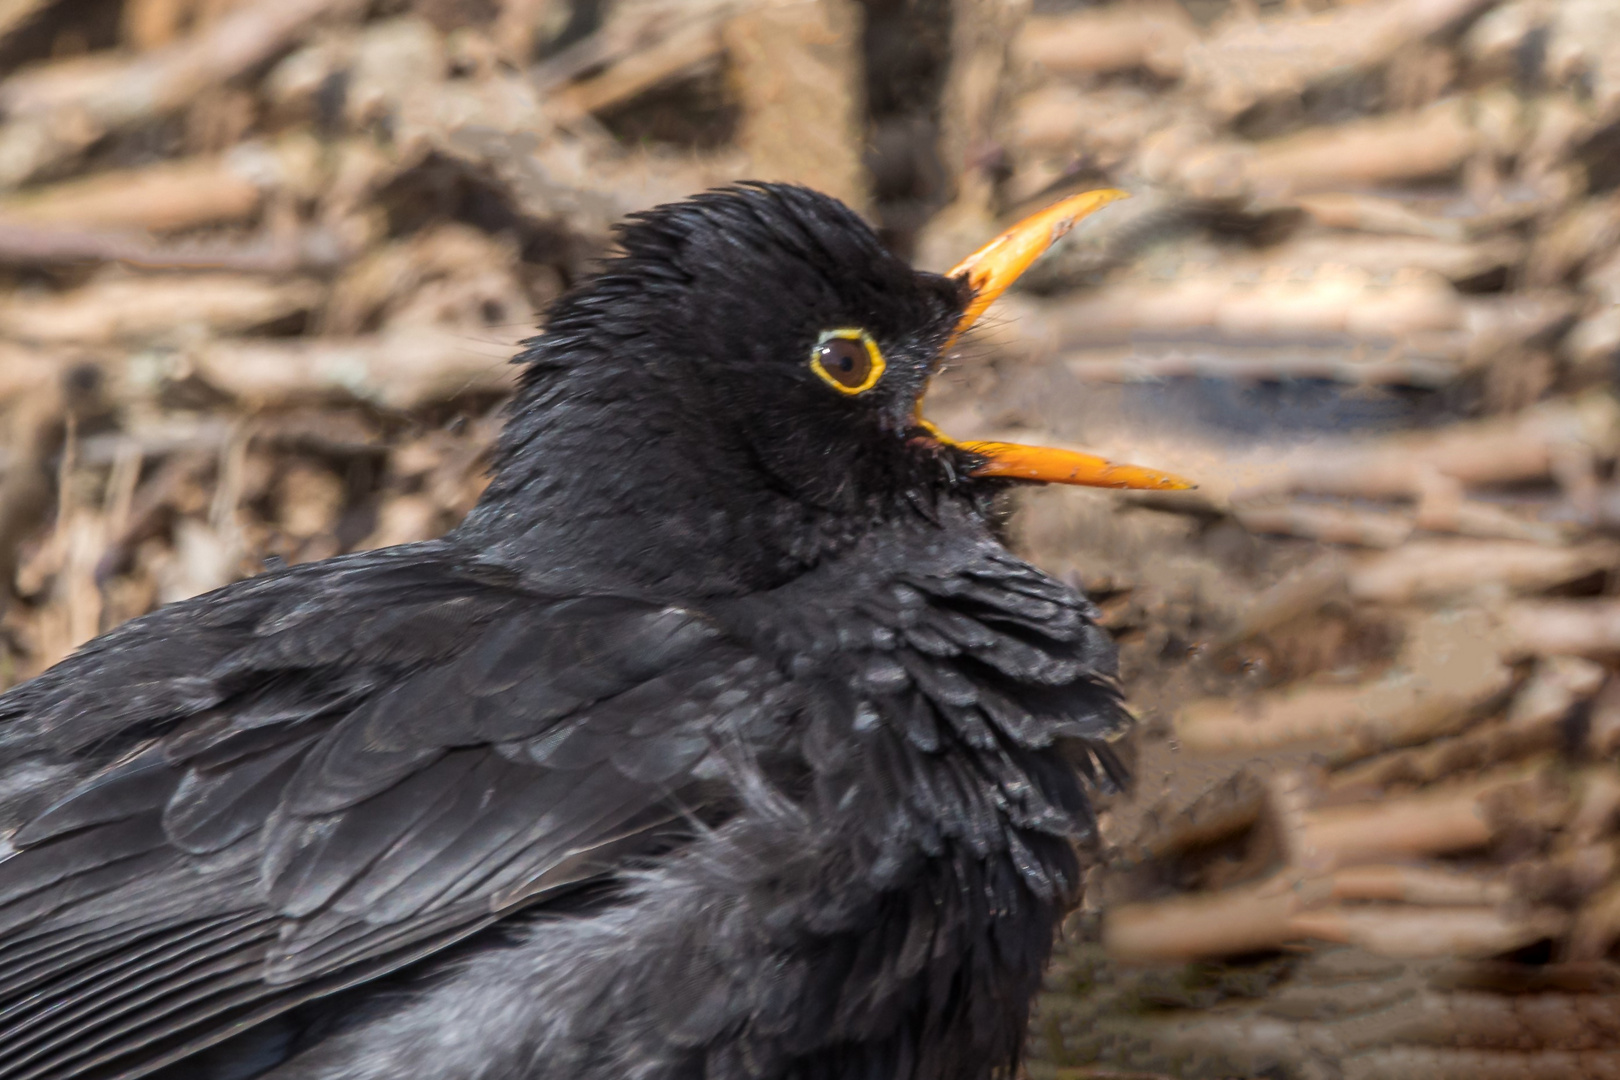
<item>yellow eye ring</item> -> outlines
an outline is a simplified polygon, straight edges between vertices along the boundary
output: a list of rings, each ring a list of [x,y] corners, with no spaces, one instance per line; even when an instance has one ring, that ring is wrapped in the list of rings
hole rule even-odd
[[[829,385],[842,394],[852,396],[864,393],[877,383],[886,369],[886,363],[876,342],[863,329],[845,328],[828,331],[821,335],[811,353],[810,368]]]

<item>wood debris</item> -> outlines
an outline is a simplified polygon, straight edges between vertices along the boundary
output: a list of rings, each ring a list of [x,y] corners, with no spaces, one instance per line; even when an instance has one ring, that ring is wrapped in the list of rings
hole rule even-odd
[[[1120,499],[1041,491],[1023,497],[1014,533],[1027,552],[1090,589],[1123,649],[1123,678],[1145,721],[1134,755],[1140,786],[1103,815],[1104,866],[1044,1005],[1037,1060],[1193,1077],[1609,1076],[1620,1064],[1620,1026],[1605,1021],[1620,1000],[1620,611],[1617,605],[1620,421],[1612,370],[1620,355],[1616,9],[1586,0],[1436,0],[1170,5],[1118,1],[1041,7],[1015,37],[995,151],[1004,216],[1082,186],[1122,186],[1136,197],[1066,237],[933,392],[931,414],[947,428],[1024,441],[1057,440],[1199,477],[1199,492]],[[1547,1018],[1495,1043],[1479,1034],[1517,1010]],[[943,217],[930,226],[943,240],[961,226]]]

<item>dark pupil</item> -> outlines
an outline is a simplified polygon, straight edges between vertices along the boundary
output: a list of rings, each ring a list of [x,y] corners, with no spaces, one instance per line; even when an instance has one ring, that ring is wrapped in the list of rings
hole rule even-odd
[[[823,344],[821,348],[821,359],[824,368],[836,381],[845,386],[853,388],[861,385],[870,373],[871,361],[864,346],[857,341],[846,339],[835,339]]]

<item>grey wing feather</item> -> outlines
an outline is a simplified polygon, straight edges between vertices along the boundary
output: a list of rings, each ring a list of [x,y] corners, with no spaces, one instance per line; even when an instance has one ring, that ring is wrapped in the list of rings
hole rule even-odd
[[[781,678],[693,612],[620,597],[544,598],[494,574],[458,566],[427,544],[408,555],[378,552],[244,583],[123,626],[35,681],[0,696],[0,776],[16,780],[3,814],[17,825],[0,877],[0,1080],[137,1076],[265,1015],[405,964],[483,928],[512,908],[611,870],[696,809],[693,774],[711,747],[706,727],[744,702],[769,700]]]

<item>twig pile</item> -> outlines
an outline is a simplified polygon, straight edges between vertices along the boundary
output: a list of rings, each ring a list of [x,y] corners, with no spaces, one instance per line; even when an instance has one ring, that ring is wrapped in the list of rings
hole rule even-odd
[[[1027,550],[1088,586],[1125,645],[1126,677],[1147,717],[1135,791],[1104,817],[1105,853],[1072,953],[1055,974],[1038,1052],[1049,1060],[1155,1069],[1178,1076],[1589,1077],[1620,1075],[1620,967],[1620,605],[1614,598],[1620,410],[1608,385],[1620,346],[1615,134],[1620,128],[1620,15],[1597,3],[1394,0],[1222,9],[1149,0],[1032,15],[1014,43],[1014,94],[995,166],[1009,207],[1103,180],[1137,193],[1118,213],[1088,222],[1056,253],[987,347],[989,372],[965,373],[941,404],[998,431],[1033,426],[1201,477],[1201,492],[1120,502],[1047,492],[1028,500],[1018,528]],[[1243,403],[1233,386],[1314,387],[1322,430]],[[1365,415],[1416,418],[1419,430],[1357,429]]]
[[[41,0],[0,6],[0,477],[0,608],[11,602],[0,635],[0,686],[39,671],[100,630],[160,604],[257,572],[268,558],[297,561],[436,535],[455,522],[478,495],[483,457],[518,343],[535,331],[535,314],[604,250],[608,224],[631,211],[739,177],[800,178],[864,206],[856,8],[850,1],[623,0],[592,29],[594,5],[535,0],[366,3],[336,0],[130,0],[92,13]]]

